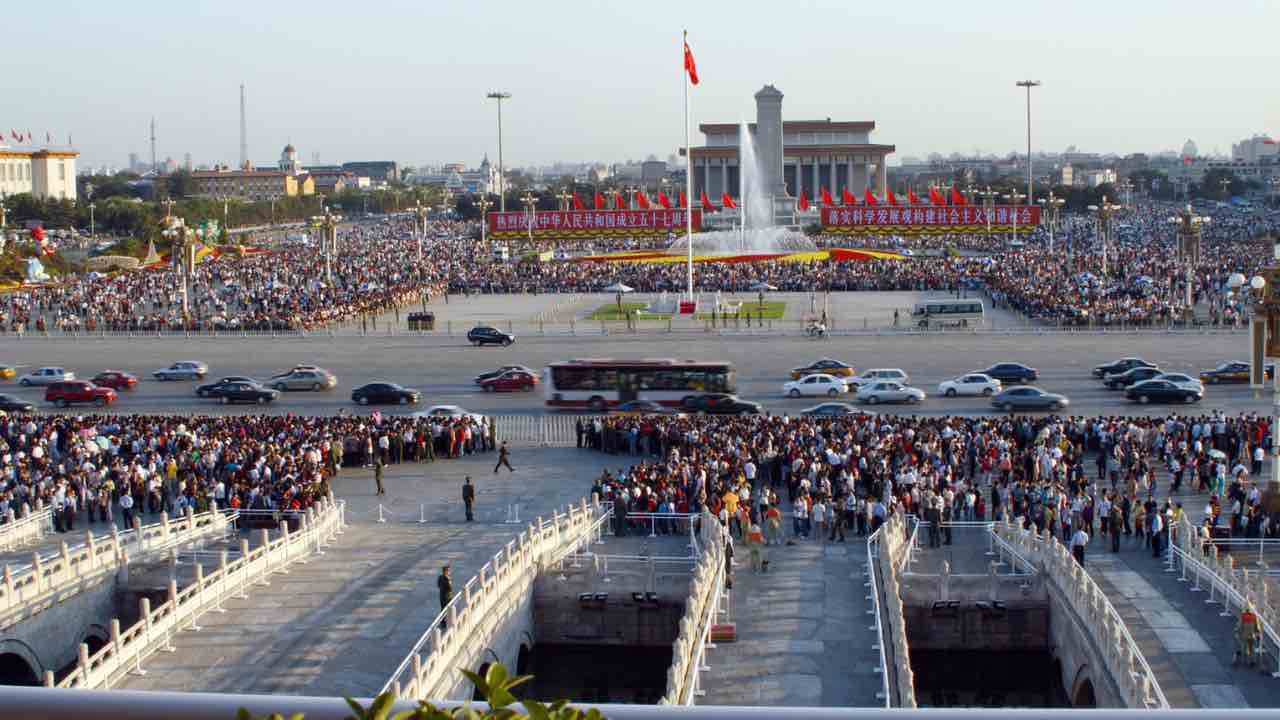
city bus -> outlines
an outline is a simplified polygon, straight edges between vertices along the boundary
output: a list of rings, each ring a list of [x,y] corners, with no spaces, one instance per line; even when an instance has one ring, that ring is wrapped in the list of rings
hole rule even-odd
[[[983,303],[978,299],[971,300],[942,300],[922,302],[915,305],[912,314],[912,320],[918,327],[926,329],[946,327],[979,327],[983,324],[984,312]]]
[[[599,412],[631,400],[647,400],[670,406],[680,406],[686,399],[705,393],[734,393],[736,388],[733,366],[729,363],[657,359],[625,360],[603,359],[577,359],[551,364],[545,369],[542,377],[547,407],[552,408],[588,408]]]

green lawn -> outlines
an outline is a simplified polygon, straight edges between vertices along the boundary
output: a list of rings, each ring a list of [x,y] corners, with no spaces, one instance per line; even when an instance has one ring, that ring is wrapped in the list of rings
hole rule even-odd
[[[622,321],[637,311],[643,311],[647,303],[622,302],[620,310],[618,303],[611,303],[598,307],[587,319],[598,321]],[[753,319],[782,319],[785,313],[786,303],[782,301],[766,301],[762,303],[753,302],[743,302],[740,312],[744,318],[749,313]],[[640,320],[667,320],[671,315],[640,312]],[[696,317],[701,320],[711,320],[711,313],[698,313]]]

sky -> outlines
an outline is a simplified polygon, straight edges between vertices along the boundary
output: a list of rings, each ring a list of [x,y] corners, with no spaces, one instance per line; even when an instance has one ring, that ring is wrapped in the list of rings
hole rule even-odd
[[[414,165],[460,161],[475,167],[485,153],[497,157],[496,108],[487,91],[511,92],[503,108],[504,161],[508,168],[564,161],[618,161],[671,154],[684,143],[681,29],[687,29],[702,82],[690,92],[693,145],[701,144],[696,123],[754,120],[753,93],[768,82],[784,92],[783,119],[875,120],[874,142],[896,144],[897,157],[976,152],[1005,154],[1026,147],[1026,97],[1014,82],[1030,78],[1044,83],[1032,93],[1033,146],[1037,151],[1158,152],[1194,139],[1202,153],[1229,152],[1231,143],[1260,132],[1280,136],[1279,1],[1091,0],[1005,0],[888,2],[816,1],[671,2],[368,0],[364,3],[279,0],[24,3],[6,14],[5,77],[0,128],[53,134],[58,145],[71,136],[83,165],[125,165],[130,151],[149,159],[148,122],[156,117],[159,158],[191,156],[196,164],[238,161],[238,86],[246,84],[250,157],[257,165],[274,163],[286,142],[296,145],[304,163],[391,159]]]

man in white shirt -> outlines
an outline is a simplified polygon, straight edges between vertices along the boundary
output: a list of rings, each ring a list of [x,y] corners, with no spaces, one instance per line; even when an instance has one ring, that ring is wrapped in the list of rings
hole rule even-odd
[[[1076,561],[1083,567],[1085,563],[1085,549],[1089,541],[1089,537],[1082,527],[1072,535],[1070,543],[1071,552]]]

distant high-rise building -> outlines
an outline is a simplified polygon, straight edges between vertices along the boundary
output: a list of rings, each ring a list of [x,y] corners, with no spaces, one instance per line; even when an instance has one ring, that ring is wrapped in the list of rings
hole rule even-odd
[[[1190,138],[1184,144],[1182,148],[1182,154],[1184,158],[1197,158],[1199,154],[1197,146]]]
[[[139,157],[136,151],[128,154],[128,171],[137,171],[139,164]]]
[[[189,172],[193,169],[193,161],[191,153],[188,152],[184,154],[184,161],[183,166],[186,171]]]
[[[1277,140],[1265,135],[1255,135],[1232,145],[1232,160],[1255,164],[1266,160],[1275,161],[1280,155],[1280,145],[1277,144]]]

